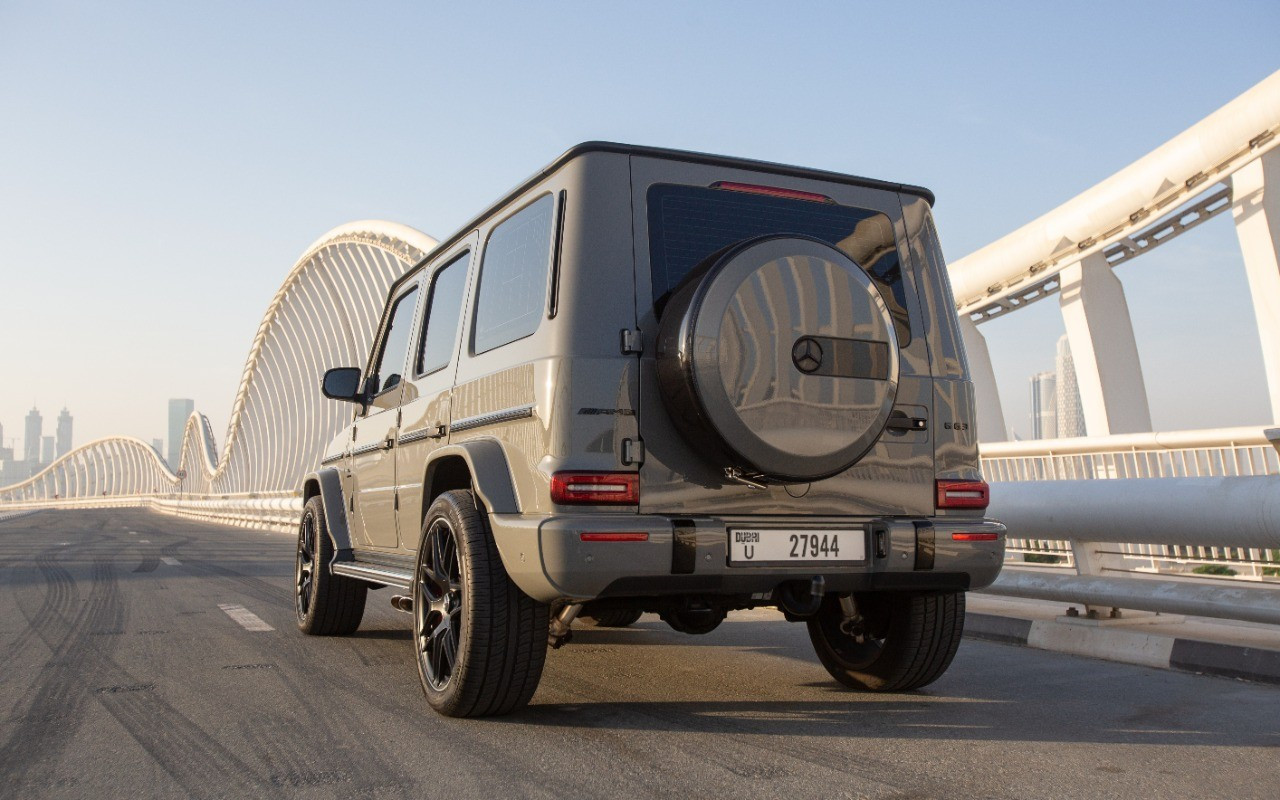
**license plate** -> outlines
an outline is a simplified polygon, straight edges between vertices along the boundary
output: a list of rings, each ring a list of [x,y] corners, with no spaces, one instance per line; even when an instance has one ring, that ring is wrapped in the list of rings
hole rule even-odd
[[[866,561],[866,535],[863,529],[842,530],[730,528],[729,533],[729,561],[731,565],[811,563],[852,563]]]

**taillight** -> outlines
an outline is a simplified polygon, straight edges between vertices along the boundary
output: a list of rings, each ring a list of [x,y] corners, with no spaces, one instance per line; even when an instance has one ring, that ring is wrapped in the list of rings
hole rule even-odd
[[[834,200],[821,194],[785,188],[732,182],[719,182],[711,184],[711,188],[770,196],[834,204]]]
[[[986,509],[989,504],[989,487],[985,481],[952,480],[936,480],[936,508],[941,509],[953,509],[957,508],[978,509]]]
[[[647,532],[582,532],[579,539],[583,542],[644,542],[648,541],[649,535]]]
[[[965,542],[984,541],[993,541],[998,540],[1000,534],[993,532],[954,532],[951,537],[953,541]]]
[[[554,503],[564,505],[584,504],[589,505],[637,505],[639,501],[639,489],[638,472],[557,472],[551,478],[551,498]]]

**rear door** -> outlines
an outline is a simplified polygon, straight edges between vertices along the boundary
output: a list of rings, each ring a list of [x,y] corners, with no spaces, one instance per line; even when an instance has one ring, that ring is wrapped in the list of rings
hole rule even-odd
[[[641,512],[734,515],[927,515],[933,512],[933,449],[929,430],[884,433],[873,449],[851,468],[825,481],[760,489],[725,481],[723,468],[689,446],[672,423],[656,379],[654,338],[664,302],[690,271],[716,251],[743,240],[768,234],[794,234],[820,239],[842,251],[872,276],[892,317],[899,344],[900,372],[894,415],[931,421],[933,400],[928,353],[914,279],[905,250],[901,206],[896,193],[866,187],[724,167],[633,156],[632,163],[637,315],[646,342],[642,362],[641,434],[647,448],[641,473]],[[807,319],[810,310],[822,315],[838,305],[826,297],[792,298],[785,303],[762,303],[760,311],[778,332],[779,343],[789,354],[798,331],[822,329],[823,318]]]
[[[475,239],[474,235],[433,265],[425,284],[426,293],[401,404],[400,426],[397,443],[397,522],[401,548],[416,549],[424,510],[423,483],[426,463],[432,452],[447,442],[464,304],[470,280]]]

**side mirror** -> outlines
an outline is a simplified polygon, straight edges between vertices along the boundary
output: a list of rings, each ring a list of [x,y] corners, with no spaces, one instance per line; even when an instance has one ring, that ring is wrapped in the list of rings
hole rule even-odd
[[[363,404],[365,399],[360,380],[361,372],[359,368],[347,367],[330,369],[325,372],[322,382],[322,392],[327,398]]]

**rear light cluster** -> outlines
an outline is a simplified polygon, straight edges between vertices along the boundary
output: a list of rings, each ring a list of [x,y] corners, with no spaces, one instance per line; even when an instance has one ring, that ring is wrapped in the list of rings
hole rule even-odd
[[[936,481],[936,509],[986,509],[989,504],[989,487],[985,481],[955,480],[941,479]]]
[[[639,505],[639,489],[638,472],[559,472],[552,475],[550,491],[552,502],[561,505]]]

